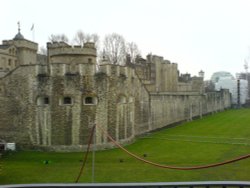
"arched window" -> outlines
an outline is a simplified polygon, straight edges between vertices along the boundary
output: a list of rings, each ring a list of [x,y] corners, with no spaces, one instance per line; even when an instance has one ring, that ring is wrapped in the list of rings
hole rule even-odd
[[[84,104],[87,105],[96,105],[97,103],[97,98],[96,97],[88,96],[84,98]]]

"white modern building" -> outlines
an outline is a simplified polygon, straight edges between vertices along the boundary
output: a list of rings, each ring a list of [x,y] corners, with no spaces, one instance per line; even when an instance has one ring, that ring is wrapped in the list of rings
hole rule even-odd
[[[216,83],[215,84],[215,90],[225,89],[229,89],[229,90],[232,95],[232,104],[236,105],[236,104],[240,105],[245,104],[248,97],[248,82],[247,80],[239,79],[234,79],[231,77],[220,77]]]

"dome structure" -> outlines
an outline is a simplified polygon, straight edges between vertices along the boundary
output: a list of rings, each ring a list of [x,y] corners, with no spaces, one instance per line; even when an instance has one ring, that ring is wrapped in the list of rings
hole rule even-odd
[[[19,40],[24,39],[24,36],[19,32],[15,35],[14,40]]]
[[[211,80],[213,83],[217,83],[220,79],[225,78],[235,79],[233,75],[231,73],[224,71],[221,71],[213,73],[212,77],[211,75]]]
[[[24,36],[21,34],[20,29],[21,31],[20,26],[20,22],[18,22],[18,32],[15,36],[13,40],[20,40],[24,39]]]

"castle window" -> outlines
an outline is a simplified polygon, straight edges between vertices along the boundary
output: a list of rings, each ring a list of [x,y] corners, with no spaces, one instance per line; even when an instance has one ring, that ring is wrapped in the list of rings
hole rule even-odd
[[[93,104],[93,98],[91,97],[86,97],[85,100],[85,104]]]
[[[38,97],[37,100],[37,105],[39,106],[48,105],[49,103],[49,97]]]
[[[49,98],[48,97],[44,97],[44,104],[48,105],[49,103]]]
[[[12,62],[10,58],[8,61],[8,64],[10,67]]]
[[[90,57],[88,60],[88,63],[92,63],[92,59]]]
[[[97,98],[95,97],[85,97],[84,104],[87,105],[96,105],[97,103]]]
[[[70,97],[64,97],[63,100],[63,104],[70,105],[72,104],[72,98]]]

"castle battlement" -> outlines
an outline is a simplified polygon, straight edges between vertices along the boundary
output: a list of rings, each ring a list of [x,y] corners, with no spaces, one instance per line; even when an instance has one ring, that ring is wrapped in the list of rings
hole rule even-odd
[[[109,64],[103,64],[101,65],[100,66],[100,72],[102,72],[106,74],[108,76],[119,76],[123,77],[122,76],[127,78],[131,78],[135,76],[135,70],[133,68],[126,66],[117,65]]]
[[[48,55],[49,63],[64,63],[73,64],[71,63],[78,64],[82,63],[85,64],[96,64],[96,58],[97,54],[96,49],[94,45],[94,43],[85,43],[83,47],[79,46],[71,46],[64,42],[55,42],[53,43],[47,43]]]
[[[84,46],[73,46],[66,44],[68,43],[62,42],[55,42],[53,43],[47,43],[48,52],[49,56],[53,56],[68,55],[75,55],[90,56],[97,57],[96,50],[94,43],[85,43]]]

